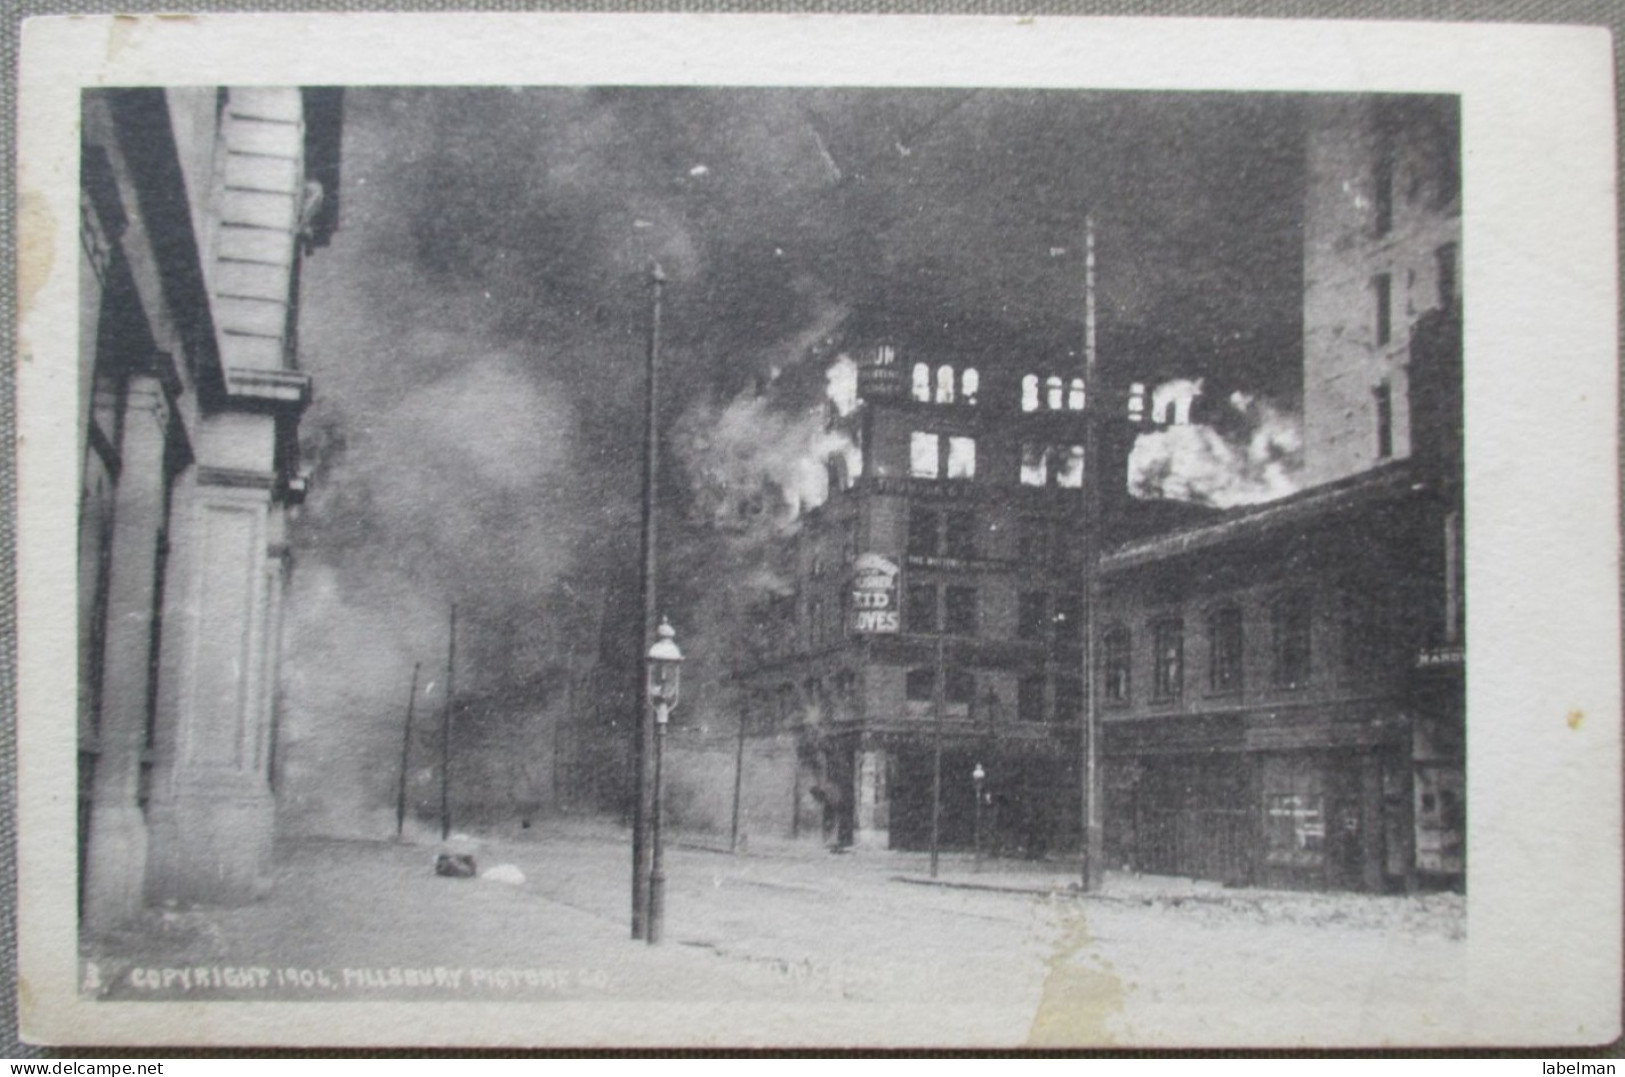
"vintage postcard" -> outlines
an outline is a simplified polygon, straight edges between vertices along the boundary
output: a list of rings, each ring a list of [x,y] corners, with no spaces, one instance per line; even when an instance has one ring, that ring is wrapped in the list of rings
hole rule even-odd
[[[1621,1032],[1621,898],[1614,99],[1607,31],[1582,27],[1184,20],[734,16],[280,15],[37,19],[23,34],[19,151],[20,1007],[29,1042],[176,1045],[1408,1047],[1608,1043]]]

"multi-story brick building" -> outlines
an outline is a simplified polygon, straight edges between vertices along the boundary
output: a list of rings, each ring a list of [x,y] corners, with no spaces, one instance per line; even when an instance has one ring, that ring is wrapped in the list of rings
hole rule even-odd
[[[1306,193],[1304,207],[1304,361],[1303,400],[1305,480],[1311,485],[1335,480],[1414,452],[1410,344],[1419,320],[1429,312],[1453,306],[1460,288],[1460,135],[1456,99],[1446,97],[1318,95],[1307,100]]]
[[[988,773],[994,844],[1035,852],[1077,844],[1081,817],[1083,550],[1091,525],[1102,544],[1094,685],[1101,716],[1107,853],[1117,865],[1252,883],[1374,889],[1464,877],[1464,617],[1462,555],[1458,127],[1453,99],[1329,97],[1306,101],[1303,490],[1275,502],[1224,511],[1126,497],[1123,464],[1134,436],[1190,412],[1152,415],[1133,355],[1109,356],[1112,384],[1084,385],[1081,325],[1034,340],[1012,333],[855,331],[846,344],[860,364],[862,471],[808,517],[795,554],[795,590],[767,605],[741,678],[752,728],[796,734],[803,761],[794,800],[821,799],[830,837],[923,847],[938,799],[943,844],[969,844],[976,762]],[[1085,474],[1083,422],[1096,407],[1100,460]],[[1100,482],[1101,517],[1087,518],[1083,482]]]
[[[301,496],[296,427],[310,396],[310,377],[298,370],[296,334],[300,264],[336,227],[341,99],[336,91],[192,88],[91,91],[84,95],[81,188],[80,443],[83,453],[79,546],[80,704],[80,874],[85,923],[100,928],[130,917],[147,900],[228,901],[252,897],[266,883],[271,845],[280,598],[286,566],[284,507]]]
[[[1109,848],[1118,861],[1144,869],[1262,883],[1363,889],[1461,882],[1465,868],[1465,641],[1462,492],[1462,377],[1459,287],[1459,127],[1453,98],[1323,97],[1307,101],[1303,409],[1305,490],[1273,503],[1228,512],[1199,526],[1118,545],[1104,555],[1100,645]]]
[[[831,838],[920,849],[929,843],[934,803],[940,803],[940,843],[968,846],[974,815],[973,767],[980,762],[989,777],[988,841],[1036,852],[1074,842],[1079,821],[1078,770],[1084,698],[1081,534],[1085,519],[1083,340],[1067,341],[1065,327],[1048,336],[962,325],[876,326],[855,319],[848,327],[845,350],[858,361],[861,406],[846,424],[862,451],[861,475],[834,474],[830,499],[806,517],[794,551],[795,591],[764,604],[750,635],[757,645],[741,673],[747,720],[758,734],[793,729],[799,738],[803,774],[794,798],[820,801]],[[1121,493],[1128,423],[1127,405],[1107,457]],[[1197,510],[1171,503],[1147,509],[1180,516]]]

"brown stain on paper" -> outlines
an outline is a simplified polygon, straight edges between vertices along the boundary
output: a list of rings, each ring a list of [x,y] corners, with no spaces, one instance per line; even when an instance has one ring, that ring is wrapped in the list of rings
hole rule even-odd
[[[1583,710],[1575,708],[1570,710],[1566,716],[1566,725],[1572,730],[1579,730],[1583,722],[1585,716]]]
[[[18,289],[19,315],[26,315],[47,281],[55,261],[55,219],[44,196],[37,192],[21,192],[18,207]]]
[[[143,17],[129,14],[115,14],[109,29],[105,53],[106,62],[110,65],[116,62],[119,56],[129,48],[136,39],[142,27]]]
[[[1124,986],[1107,961],[1089,949],[1090,938],[1082,909],[1063,911],[1063,931],[1046,963],[1047,969],[1039,1002],[1027,1039],[1028,1046],[1084,1046],[1109,1045],[1115,1042],[1107,1021],[1124,1008]]]

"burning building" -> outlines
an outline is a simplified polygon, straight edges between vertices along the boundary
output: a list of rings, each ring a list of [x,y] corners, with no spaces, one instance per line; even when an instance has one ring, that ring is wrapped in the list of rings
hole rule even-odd
[[[1132,353],[1101,361],[1112,376],[1093,386],[1083,379],[1086,327],[1069,326],[1043,339],[940,322],[849,321],[843,346],[857,365],[859,405],[846,421],[860,459],[831,466],[830,499],[803,518],[783,592],[757,610],[737,679],[747,731],[797,746],[790,829],[804,829],[818,815],[831,842],[925,848],[935,825],[943,847],[970,847],[976,813],[973,767],[984,769],[989,846],[1034,855],[1079,844],[1085,702],[1091,676],[1100,710],[1107,853],[1114,865],[1249,884],[1369,889],[1459,884],[1464,876],[1465,757],[1458,128],[1452,99],[1326,98],[1307,103],[1302,428],[1242,393],[1228,402],[1251,426],[1238,445],[1196,419],[1200,382],[1137,383]],[[1091,534],[1102,546],[1095,668],[1084,669],[1084,553]],[[1097,421],[1098,460],[1084,458],[1089,417]],[[1100,515],[1090,519],[1085,483],[1098,483]]]
[[[1005,329],[856,318],[847,323],[843,348],[856,365],[858,405],[842,422],[858,448],[831,458],[829,500],[807,514],[794,541],[790,587],[754,610],[751,651],[738,674],[744,720],[755,737],[793,737],[799,762],[791,797],[793,830],[817,822],[831,842],[927,848],[935,817],[942,847],[970,847],[975,813],[972,771],[979,763],[987,776],[986,840],[992,847],[1038,855],[1076,842],[1084,692],[1082,543],[1087,475],[1085,420],[1091,397],[1083,376],[1081,331],[1068,345],[1068,327],[1024,341]],[[1146,405],[1144,387],[1099,391],[1119,418],[1102,437],[1101,481],[1126,501],[1125,455]],[[1201,510],[1167,502],[1147,510],[1182,515]]]

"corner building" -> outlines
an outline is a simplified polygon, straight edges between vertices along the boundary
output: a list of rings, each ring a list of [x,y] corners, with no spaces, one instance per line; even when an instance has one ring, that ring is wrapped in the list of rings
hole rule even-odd
[[[1075,845],[1080,828],[1079,768],[1084,700],[1081,534],[1085,524],[1084,418],[1091,401],[1082,374],[1082,326],[1062,327],[1048,337],[1025,341],[1007,331],[973,326],[866,324],[855,318],[842,345],[858,365],[860,405],[845,426],[862,451],[860,475],[832,464],[830,499],[806,516],[793,553],[796,590],[759,608],[750,632],[752,648],[739,675],[751,735],[793,734],[797,745],[796,830],[819,826],[830,841],[916,850],[930,846],[933,804],[940,802],[939,841],[943,848],[972,848],[977,815],[972,769],[984,767],[983,847],[1010,855],[1038,855]],[[1114,490],[1123,488],[1125,436],[1112,447]]]
[[[253,898],[270,883],[281,597],[290,559],[285,534],[286,509],[302,497],[296,430],[311,393],[310,377],[298,368],[297,328],[301,261],[327,242],[337,222],[341,94],[324,90],[180,88],[89,91],[82,107],[79,442],[83,449],[79,540],[79,863],[82,922],[95,931],[131,918],[146,901],[230,903]]]

